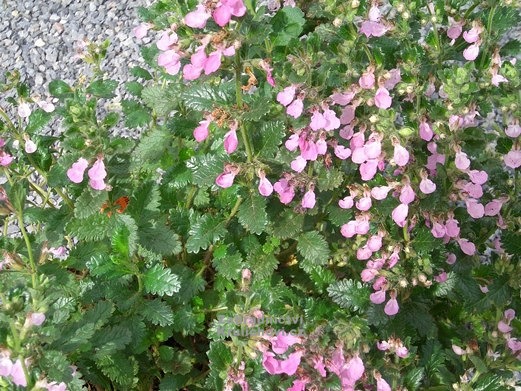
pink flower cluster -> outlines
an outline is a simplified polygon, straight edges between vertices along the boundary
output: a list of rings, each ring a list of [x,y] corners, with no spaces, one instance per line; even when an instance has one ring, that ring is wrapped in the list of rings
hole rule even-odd
[[[22,362],[18,358],[14,363],[8,356],[0,356],[0,376],[8,379],[13,382],[16,386],[27,387],[27,380],[23,371]]]
[[[11,164],[14,159],[14,157],[10,154],[4,150],[6,143],[4,139],[0,138],[0,166],[7,166]]]
[[[298,349],[287,355],[287,357],[283,359],[278,359],[277,356],[285,354],[288,350],[289,347],[302,342],[302,338],[283,332],[279,332],[276,336],[272,337],[267,336],[263,337],[271,343],[271,350],[270,350],[260,343],[259,347],[263,354],[263,358],[262,365],[270,375],[281,374],[294,375],[301,361],[304,351]]]
[[[386,24],[381,21],[381,13],[377,5],[372,5],[369,11],[368,20],[363,21],[358,31],[363,34],[368,38],[373,37],[380,37],[384,35],[390,29]]]
[[[107,175],[102,157],[98,157],[96,161],[88,171],[89,180],[89,184],[93,189],[98,190],[102,190],[106,189],[107,185],[104,181]],[[90,163],[85,158],[79,158],[67,171],[67,175],[70,180],[75,183],[81,183],[84,178],[84,173]]]
[[[468,61],[473,61],[478,57],[481,43],[480,35],[483,31],[482,26],[476,21],[472,23],[472,29],[463,32],[463,38],[466,42],[472,44],[463,51],[463,57]],[[452,40],[451,44],[453,44],[458,37],[462,34],[464,22],[460,21],[457,22],[450,18],[451,24],[447,31],[447,36]]]
[[[504,311],[503,318],[499,321],[497,326],[499,331],[503,334],[503,336],[507,341],[507,346],[516,357],[521,360],[521,342],[516,338],[511,337],[510,333],[514,330],[510,325],[511,321],[514,319],[516,314],[514,309],[508,309]]]
[[[502,158],[506,166],[513,169],[518,169],[521,165],[521,151],[519,143],[514,143],[511,150]],[[506,135],[511,138],[518,139],[521,134],[521,127],[518,119],[513,119],[509,124],[505,130]]]
[[[381,351],[387,351],[396,354],[399,358],[404,358],[408,357],[409,353],[407,347],[404,346],[402,342],[399,338],[390,338],[389,340],[385,341],[386,340],[377,342],[377,348]]]

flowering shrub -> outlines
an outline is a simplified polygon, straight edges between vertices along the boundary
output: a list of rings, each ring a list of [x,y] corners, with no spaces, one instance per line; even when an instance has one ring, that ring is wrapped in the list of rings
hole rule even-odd
[[[60,80],[50,83],[48,101],[35,98],[16,73],[8,73],[1,86],[10,105],[0,111],[1,206],[3,222],[0,303],[0,385],[9,389],[77,390],[89,385],[97,389],[326,390],[378,389],[487,390],[512,389],[518,381],[521,354],[520,281],[521,208],[519,202],[521,154],[519,41],[498,40],[521,19],[512,1],[384,2],[346,1],[162,0],[140,13],[144,22],[133,30],[137,40],[149,35],[154,43],[141,49],[149,68],[132,68],[133,81],[126,84],[130,98],[123,100],[119,111],[111,102],[118,83],[104,78],[101,65],[106,46],[89,45],[83,58],[94,67],[94,77],[71,86]],[[121,125],[143,130],[138,140],[120,136]],[[47,125],[60,126],[61,132],[45,132]]]

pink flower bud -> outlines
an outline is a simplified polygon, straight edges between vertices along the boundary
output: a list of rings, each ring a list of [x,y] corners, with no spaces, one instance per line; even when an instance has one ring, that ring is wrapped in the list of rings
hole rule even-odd
[[[190,12],[185,16],[184,21],[186,25],[192,28],[205,28],[207,21],[211,16],[209,12],[207,12],[206,8],[203,4],[199,4],[195,10]]]
[[[356,233],[356,225],[357,225],[355,221],[350,221],[346,224],[342,225],[341,229],[341,233],[344,237],[349,238],[353,237]]]
[[[89,179],[89,184],[93,189],[98,190],[103,190],[106,188],[106,184],[104,183],[104,179],[107,175],[104,164],[102,158],[98,158],[91,168],[90,168],[88,172]]]
[[[32,140],[28,139],[25,143],[25,148],[24,148],[26,153],[30,154],[34,153],[37,149],[37,146]]]
[[[448,277],[447,273],[445,271],[434,277],[434,280],[439,283],[442,283],[447,281]]]
[[[396,224],[400,227],[402,227],[405,225],[408,213],[408,205],[402,203],[392,210],[392,218]]]
[[[463,57],[468,61],[474,61],[477,57],[479,54],[479,45],[475,44],[472,44],[463,51]]]
[[[408,349],[404,346],[399,346],[396,350],[395,352],[398,357],[402,358],[406,358],[408,355]]]
[[[8,153],[4,151],[0,150],[0,166],[7,166],[12,163],[13,159],[14,160],[13,156]]]
[[[250,280],[252,276],[252,275],[251,271],[248,269],[243,269],[241,275],[242,279],[245,280]]]
[[[193,134],[194,137],[197,142],[200,142],[205,141],[209,134],[209,128],[210,120],[203,120],[199,122],[199,126],[194,129]]]
[[[322,139],[317,140],[316,144],[317,154],[320,155],[325,155],[327,151],[327,144],[325,140],[321,138]]]
[[[390,346],[389,342],[385,341],[379,341],[378,340],[377,345],[378,350],[382,351],[386,351],[389,350]]]
[[[378,235],[374,235],[370,237],[367,243],[367,247],[372,251],[375,252],[380,250],[382,246],[382,236]]]
[[[505,130],[505,134],[509,137],[516,138],[520,136],[521,134],[521,127],[518,121],[516,121],[508,126]]]
[[[7,357],[0,357],[0,377],[6,377],[10,375],[12,370],[13,364],[11,360]]]
[[[474,255],[476,251],[475,245],[473,243],[466,239],[459,239],[458,242],[459,245],[463,253],[464,253],[467,255]]]
[[[216,185],[217,185],[222,188],[227,188],[233,185],[235,174],[230,172],[231,173],[222,173],[217,177],[215,181]]]
[[[425,194],[429,194],[433,193],[436,189],[436,184],[429,179],[427,178],[423,178],[419,186],[420,190]]]
[[[385,87],[381,87],[377,90],[374,100],[375,98],[375,106],[381,109],[387,109],[391,106],[392,102],[392,98],[390,97],[389,92]]]
[[[449,20],[451,20],[451,24],[448,30],[447,31],[447,35],[450,39],[454,40],[458,38],[461,35],[462,31],[462,22],[456,22],[449,17]]]
[[[509,322],[514,319],[516,314],[515,310],[510,308],[504,311],[504,318]]]
[[[140,25],[136,26],[133,30],[134,36],[138,39],[140,40],[146,36],[151,26],[147,23],[141,23]]]
[[[378,160],[374,159],[370,159],[360,165],[359,170],[361,177],[362,181],[368,181],[372,179],[373,179],[376,174],[378,167]]]
[[[380,291],[375,292],[370,295],[370,301],[375,304],[380,304],[386,301],[386,293],[384,290],[380,290]]]
[[[359,79],[359,84],[362,89],[371,89],[374,87],[375,83],[375,77],[373,72],[364,72],[360,78]]]
[[[459,169],[463,171],[468,169],[470,165],[470,161],[466,153],[460,151],[456,153],[455,162],[456,167]]]
[[[455,354],[460,356],[466,354],[466,351],[459,346],[454,344],[452,344],[452,349]]]
[[[450,265],[453,265],[456,261],[456,255],[452,253],[449,253],[447,256],[446,263]]]
[[[70,180],[75,183],[81,183],[83,180],[84,173],[86,169],[88,166],[88,162],[87,160],[83,158],[79,158],[67,171],[67,175]]]
[[[297,118],[301,116],[303,109],[303,103],[302,99],[298,98],[297,97],[288,107],[287,105],[286,113],[296,119]]]
[[[307,164],[307,160],[305,160],[302,156],[298,155],[296,159],[292,161],[290,165],[293,170],[299,173],[303,171],[305,168]]]
[[[511,330],[512,332],[512,327],[511,327],[502,320],[498,322],[498,330],[503,333],[509,333]]]
[[[368,260],[373,255],[373,251],[366,246],[362,246],[364,247],[360,247],[357,251],[356,256],[358,260]]]
[[[370,197],[364,197],[362,198],[356,202],[356,208],[361,211],[366,211],[370,209],[372,205],[372,202]]]
[[[224,147],[225,151],[229,154],[233,153],[237,148],[238,144],[238,140],[236,131],[234,128],[225,134],[224,139]]]
[[[30,325],[35,326],[39,326],[45,321],[46,317],[44,313],[31,313],[31,314],[29,317],[29,321]]]
[[[261,195],[267,197],[271,195],[273,191],[273,187],[269,180],[265,177],[262,177],[259,182],[258,190]]]
[[[422,121],[419,126],[419,134],[422,139],[426,141],[430,141],[433,138],[434,134],[431,127],[428,122],[424,121]]]

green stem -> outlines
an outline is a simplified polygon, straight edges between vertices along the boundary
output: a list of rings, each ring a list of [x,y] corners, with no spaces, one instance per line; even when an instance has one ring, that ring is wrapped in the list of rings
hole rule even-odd
[[[239,196],[236,201],[236,202],[229,215],[225,222],[225,226],[227,226],[233,217],[234,217],[238,210],[243,200],[242,197]]]
[[[402,229],[403,233],[404,240],[408,243],[410,241],[410,237],[408,231],[408,224],[406,223],[403,227]]]
[[[0,116],[3,117],[9,127],[14,131],[16,128],[5,111],[1,108],[0,109]]]
[[[37,289],[38,286],[37,281],[37,270],[33,254],[32,247],[30,240],[23,221],[23,216],[22,211],[17,211],[18,224],[26,245],[31,271],[32,285],[33,289]]]
[[[187,196],[187,199],[185,205],[185,209],[190,209],[193,200],[198,190],[196,186],[193,186],[190,190]]]
[[[239,111],[243,109],[242,91],[241,78],[241,74],[242,66],[241,66],[239,54],[237,54],[236,59],[236,65],[235,69],[236,73],[235,82],[236,101]],[[250,164],[253,159],[253,153],[252,149],[244,123],[241,122],[240,127],[240,131],[241,137],[245,146],[246,151],[247,155],[247,160]]]

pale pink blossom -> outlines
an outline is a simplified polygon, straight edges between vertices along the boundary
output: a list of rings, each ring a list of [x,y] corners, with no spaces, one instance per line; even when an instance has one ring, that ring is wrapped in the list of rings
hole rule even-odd
[[[147,34],[149,30],[149,29],[153,26],[148,23],[142,23],[135,27],[134,26],[133,32],[135,37],[140,40],[144,38]]]
[[[485,209],[483,205],[476,200],[471,198],[470,198],[466,200],[466,205],[467,211],[472,218],[476,219],[481,218],[483,217],[485,213]]]
[[[304,208],[308,208],[310,209],[314,207],[316,202],[316,198],[313,189],[309,189],[305,194],[302,200],[301,205]]]
[[[211,15],[203,4],[199,4],[196,8],[196,10],[190,12],[185,16],[184,21],[186,25],[192,28],[205,28],[207,21],[211,16]]]
[[[368,21],[363,21],[359,29],[359,32],[363,34],[368,38],[372,36],[376,37],[380,37],[384,35],[389,29],[383,24],[379,22],[376,22],[368,20]]]
[[[434,182],[427,178],[423,178],[420,183],[419,187],[422,193],[426,194],[430,194],[436,191],[436,185]]]
[[[502,320],[498,322],[498,330],[503,333],[509,333],[511,330],[512,332],[512,327],[510,326]]]
[[[17,359],[13,366],[12,366],[10,375],[12,380],[14,384],[18,386],[25,387],[27,386],[27,380],[24,373],[21,361],[20,359]]]
[[[431,234],[432,232],[433,237],[438,238],[442,238],[446,235],[446,231],[444,226],[438,222],[434,222],[431,229]]]
[[[459,346],[454,344],[452,344],[452,349],[455,354],[460,356],[466,354],[466,351]]]
[[[391,187],[387,186],[378,186],[380,187],[375,187],[371,189],[371,195],[374,199],[378,200],[382,200],[386,198],[387,198],[388,194],[391,189]]]
[[[167,51],[168,50],[178,41],[178,37],[176,33],[172,32],[164,31],[159,40],[156,44],[157,48],[163,51]]]
[[[336,115],[336,114],[333,110],[329,109],[325,109],[323,115],[326,122],[324,128],[327,132],[328,131],[334,130],[339,128],[341,124],[340,120]]]
[[[45,314],[40,312],[35,312],[37,313],[31,313],[29,317],[29,321],[30,325],[35,326],[41,326],[45,320],[46,318]]]
[[[285,143],[285,147],[290,151],[295,151],[299,146],[299,135],[297,134],[292,134]]]
[[[398,303],[396,299],[396,295],[395,293],[391,293],[391,297],[384,307],[384,311],[388,316],[392,316],[397,314],[399,311],[399,307]]]
[[[445,228],[446,232],[449,237],[454,238],[458,236],[460,232],[459,224],[457,220],[450,218],[445,222]]]
[[[229,154],[233,153],[237,148],[238,144],[238,140],[236,130],[236,126],[234,126],[231,130],[226,133],[224,137],[224,143],[223,141],[225,151]]]
[[[29,104],[24,102],[19,105],[17,111],[18,115],[22,118],[26,118],[30,116],[32,111],[29,105]]]
[[[387,90],[392,90],[401,80],[401,72],[399,68],[395,68],[390,70],[389,71],[390,78],[385,81],[384,86]]]
[[[474,255],[476,252],[476,248],[474,244],[467,239],[462,238],[464,239],[458,239],[458,243],[463,253],[465,253],[467,255]]]
[[[7,357],[0,357],[0,377],[6,377],[10,375],[13,367],[13,364],[11,360]]]
[[[391,387],[386,380],[381,377],[381,374],[380,376],[376,378],[377,382],[376,389],[376,391],[392,391]]]
[[[302,99],[298,98],[292,102],[292,103],[287,106],[286,113],[294,118],[296,118],[300,117],[303,111],[303,103]]]
[[[474,43],[478,41],[482,28],[478,27],[479,26],[474,26],[474,27],[467,31],[463,32],[463,38],[466,42],[470,43]]]
[[[488,175],[486,171],[472,170],[471,169],[468,173],[470,180],[475,184],[479,185],[483,185],[488,179]]]
[[[338,201],[339,206],[344,209],[350,209],[353,207],[354,203],[353,199],[351,196],[347,196]]]
[[[430,125],[428,122],[423,120],[420,124],[419,127],[419,132],[420,138],[421,138],[426,141],[430,141],[433,138],[434,134]]]
[[[382,304],[386,299],[386,293],[384,290],[380,290],[380,291],[375,292],[370,295],[370,301],[375,304]]]
[[[479,45],[477,44],[472,44],[463,51],[463,57],[468,61],[474,61],[477,57],[479,54]]]
[[[89,180],[89,184],[93,189],[98,190],[103,190],[106,188],[106,184],[104,183],[104,179],[107,175],[107,174],[103,160],[103,158],[98,158],[91,168],[90,168],[88,172]]]
[[[371,89],[373,88],[375,84],[375,80],[374,71],[372,70],[370,71],[364,72],[360,78],[359,79],[359,84],[362,89]]]
[[[521,150],[512,150],[509,152],[503,158],[504,162],[506,166],[514,169],[520,167],[521,165]]]
[[[194,137],[197,142],[200,142],[205,141],[209,134],[209,126],[211,122],[211,121],[207,119],[208,120],[203,120],[199,122],[199,126],[194,129],[193,134]]]
[[[269,180],[264,176],[260,178],[259,183],[258,189],[260,194],[263,196],[267,197],[271,195],[273,191],[273,186]]]
[[[370,159],[360,165],[359,170],[361,177],[362,181],[368,181],[372,179],[373,179],[376,174],[378,167],[378,160],[374,159]]]
[[[469,161],[467,154],[464,152],[460,151],[456,153],[455,160],[455,164],[457,168],[463,171],[468,169],[470,165],[470,159]]]
[[[293,199],[295,195],[294,187],[292,186],[286,178],[281,178],[280,180],[273,185],[274,190],[279,196],[280,201],[284,204],[286,204],[290,203]]]
[[[37,149],[37,145],[32,141],[33,140],[27,139],[25,143],[24,149],[26,153],[30,154],[34,153]]]
[[[401,345],[400,346],[396,348],[395,353],[398,357],[402,358],[406,358],[408,355],[408,350],[405,346]]]
[[[491,84],[497,87],[499,87],[499,84],[502,83],[506,83],[509,81],[505,77],[497,73],[497,71],[493,73],[491,80]]]
[[[392,210],[392,218],[395,223],[400,227],[402,227],[405,225],[409,209],[407,204],[401,204]]]
[[[340,145],[336,145],[334,149],[334,152],[335,156],[342,160],[344,160],[350,157],[351,155],[351,150],[348,148],[344,146]]]
[[[290,85],[278,93],[276,98],[279,103],[285,106],[288,106],[295,98],[296,91],[296,87],[294,85]]]
[[[506,129],[505,130],[505,134],[509,137],[516,138],[520,136],[521,134],[521,125],[520,125],[518,120],[516,120],[516,121],[508,125]]]
[[[374,98],[375,106],[381,109],[387,109],[391,106],[392,102],[392,98],[391,98],[388,90],[384,87],[380,87],[377,91]]]
[[[370,209],[372,205],[372,201],[370,197],[363,197],[356,202],[356,208],[361,211],[366,211]]]
[[[402,204],[407,204],[407,205],[413,202],[414,201],[416,196],[414,191],[410,185],[411,184],[407,183],[401,188],[399,199]]]
[[[223,188],[227,188],[233,185],[234,180],[236,175],[232,172],[223,172],[225,173],[221,173],[216,179],[215,182],[219,187]]]
[[[461,21],[456,22],[453,18],[449,17],[449,22],[451,23],[447,31],[447,35],[450,39],[455,40],[461,35],[462,31],[463,22]],[[453,44],[452,42],[451,45]]]
[[[87,160],[83,158],[79,158],[67,171],[67,175],[70,180],[75,183],[81,183],[83,180],[84,173],[85,171],[88,166],[88,162]]]
[[[398,143],[397,142],[394,146],[394,152],[393,159],[396,164],[401,167],[406,166],[409,161],[410,156],[408,151],[402,146]]]

